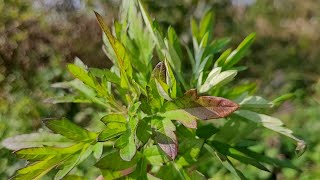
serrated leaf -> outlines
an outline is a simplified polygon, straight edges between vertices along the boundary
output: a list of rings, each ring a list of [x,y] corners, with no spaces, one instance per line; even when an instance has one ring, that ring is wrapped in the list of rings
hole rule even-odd
[[[93,140],[96,136],[96,134],[85,129],[73,123],[65,118],[61,118],[63,119],[55,119],[45,120],[44,122],[47,127],[54,132],[58,134],[60,134],[69,139],[77,141],[84,141]]]
[[[156,129],[153,133],[155,137],[154,138],[155,141],[166,154],[173,160],[174,160],[177,155],[178,151],[178,145],[177,138],[174,131],[176,130],[175,126],[171,121],[170,119],[153,119],[153,123],[156,128]]]
[[[254,122],[264,127],[279,133],[288,137],[296,141],[297,145],[297,146],[296,150],[298,155],[302,155],[306,148],[306,145],[304,141],[298,138],[293,135],[291,130],[283,126],[283,122],[281,120],[274,117],[269,116],[246,110],[240,110],[236,112],[236,116],[237,115],[241,117]]]
[[[26,148],[37,147],[49,146],[66,147],[71,145],[75,143],[66,138],[58,134],[54,134],[46,132],[41,132],[39,133],[34,133],[19,135],[5,139],[2,143],[2,145],[8,149],[13,150],[17,150]]]
[[[227,99],[219,97],[209,96],[198,96],[197,91],[196,89],[192,89],[188,91],[187,91],[183,97],[175,99],[164,104],[164,106],[163,111],[168,112],[166,111],[171,111],[181,109],[196,117],[201,120],[214,119],[226,117],[235,111],[239,108],[239,105]]]

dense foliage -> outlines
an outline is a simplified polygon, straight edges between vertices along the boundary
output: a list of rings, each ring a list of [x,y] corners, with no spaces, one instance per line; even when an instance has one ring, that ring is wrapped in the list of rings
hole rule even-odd
[[[52,87],[75,90],[65,95],[52,98],[47,102],[60,103],[89,103],[95,107],[94,114],[100,117],[103,124],[98,123],[86,130],[65,118],[49,119],[43,122],[53,133],[44,132],[22,135],[6,139],[3,143],[7,148],[15,150],[17,156],[30,162],[25,168],[19,169],[13,179],[35,179],[41,177],[50,171],[55,171],[55,179],[66,177],[75,179],[76,175],[66,175],[85,160],[91,159],[106,179],[123,177],[137,179],[167,178],[178,179],[203,179],[212,175],[202,164],[219,161],[234,175],[244,180],[246,176],[234,165],[238,162],[250,165],[264,171],[271,171],[275,168],[286,168],[299,169],[288,161],[272,158],[256,152],[251,147],[258,143],[255,138],[255,130],[259,127],[270,129],[294,140],[297,145],[296,150],[299,156],[305,150],[305,143],[293,135],[289,129],[285,128],[280,120],[274,117],[262,114],[265,110],[279,105],[291,95],[284,95],[270,102],[254,94],[255,84],[242,82],[232,83],[236,75],[245,68],[237,65],[247,52],[255,37],[254,32],[245,38],[236,49],[225,49],[229,42],[229,38],[215,39],[212,35],[213,14],[209,11],[205,14],[199,23],[192,18],[191,23],[193,48],[182,46],[178,36],[173,28],[169,27],[165,37],[156,21],[152,21],[142,3],[133,1],[123,1],[119,20],[114,22],[113,31],[108,28],[100,14],[96,14],[99,23],[104,32],[104,51],[114,65],[109,69],[89,68],[77,58],[74,64],[68,64],[68,70],[77,79],[67,82],[55,83]],[[92,165],[86,169],[93,169]]]

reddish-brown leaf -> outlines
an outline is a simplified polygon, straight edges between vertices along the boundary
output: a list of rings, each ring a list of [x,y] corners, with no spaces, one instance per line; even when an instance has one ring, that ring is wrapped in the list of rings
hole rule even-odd
[[[182,109],[197,118],[202,120],[222,118],[228,116],[239,108],[238,104],[227,99],[221,97],[209,96],[198,96],[197,91],[196,89],[192,89],[188,91],[187,91],[183,97],[175,99],[175,100],[167,102],[165,105],[164,110],[165,112],[180,109]]]

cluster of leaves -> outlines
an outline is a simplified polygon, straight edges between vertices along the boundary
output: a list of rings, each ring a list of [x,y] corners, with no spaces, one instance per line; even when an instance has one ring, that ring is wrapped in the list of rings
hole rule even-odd
[[[247,179],[234,165],[235,160],[250,165],[265,171],[270,171],[265,164],[275,167],[297,168],[289,162],[268,157],[249,149],[252,143],[248,138],[256,128],[261,126],[284,135],[297,142],[297,151],[300,155],[305,149],[305,143],[293,135],[289,129],[285,128],[280,120],[274,117],[258,113],[263,109],[273,107],[286,99],[288,95],[280,97],[273,101],[268,101],[258,96],[251,95],[255,85],[251,84],[229,85],[237,73],[245,69],[236,65],[244,56],[255,38],[255,34],[251,34],[234,50],[230,49],[224,50],[230,39],[213,39],[212,34],[213,15],[209,12],[205,14],[199,24],[195,20],[191,20],[191,26],[193,38],[193,50],[182,46],[174,29],[170,27],[164,37],[157,22],[152,20],[140,1],[123,1],[119,21],[115,21],[112,31],[108,28],[100,15],[96,13],[97,19],[104,33],[104,51],[114,65],[109,69],[89,68],[78,59],[73,64],[68,64],[68,70],[77,79],[67,82],[57,83],[52,86],[59,88],[76,89],[74,94],[50,99],[55,103],[69,102],[78,103],[90,103],[100,107],[105,115],[100,120],[105,124],[101,132],[95,129],[90,131],[79,126],[64,118],[44,120],[44,124],[55,134],[46,135],[56,143],[46,140],[42,147],[17,147],[19,136],[6,139],[3,144],[7,147],[15,150],[17,156],[30,162],[26,167],[17,171],[13,179],[38,179],[50,171],[59,169],[54,179],[68,178],[72,179],[77,176],[67,174],[92,154],[96,159],[95,167],[99,168],[105,179],[114,179],[123,177],[131,179],[206,179],[207,172],[197,167],[206,159],[217,158],[232,174],[241,179]],[[186,50],[192,69],[188,74],[183,72],[184,58],[183,50]],[[153,68],[153,63],[157,59],[161,61]],[[221,123],[220,127],[215,122]]]

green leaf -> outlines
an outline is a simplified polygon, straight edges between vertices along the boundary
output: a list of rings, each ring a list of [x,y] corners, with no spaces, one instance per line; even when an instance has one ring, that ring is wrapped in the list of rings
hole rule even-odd
[[[246,108],[270,108],[274,105],[272,103],[263,98],[259,96],[248,96],[244,98],[240,101],[239,102],[240,107],[245,109]]]
[[[168,33],[167,34],[169,42],[171,43],[177,53],[180,58],[184,57],[182,55],[182,53],[181,46],[179,40],[179,38],[176,33],[174,29],[170,26],[168,29]]]
[[[127,89],[129,86],[129,78],[132,78],[132,68],[130,60],[130,56],[121,42],[116,39],[112,34],[100,15],[96,12],[95,13],[95,14],[100,26],[106,35],[111,46],[114,51],[117,58],[117,64],[120,69],[121,75],[121,87]]]
[[[103,152],[103,143],[98,143],[100,142],[96,143],[93,147],[93,154],[96,159],[100,159],[101,156]]]
[[[39,133],[34,133],[19,135],[5,139],[2,143],[3,146],[8,149],[13,150],[18,150],[26,148],[37,147],[47,146],[51,146],[66,147],[71,145],[75,143],[66,138],[58,134],[54,134],[46,132],[41,132]]]
[[[77,154],[72,155],[71,157],[66,160],[63,164],[63,168],[57,172],[57,173],[54,178],[54,180],[58,180],[64,178],[74,167],[80,163],[90,155],[92,151],[92,146],[88,145],[88,144],[83,147],[81,152]]]
[[[15,152],[16,156],[19,158],[24,159],[30,161],[36,161],[43,160],[49,157],[50,156],[56,156],[62,154],[71,154],[76,152],[81,149],[83,145],[82,143],[78,143],[78,144],[68,147],[64,148],[50,147],[37,147],[22,149]]]
[[[92,140],[96,138],[96,134],[85,129],[73,123],[65,118],[61,119],[55,119],[45,120],[44,122],[47,127],[54,132],[58,134],[60,134],[69,139],[77,141],[87,141]]]
[[[214,135],[213,139],[216,141],[222,142],[224,143],[233,144],[237,143],[243,139],[245,139],[248,135],[252,134],[253,131],[257,129],[257,124],[252,122],[244,122],[239,120],[239,118],[234,118],[232,115],[229,120],[225,123],[223,127],[221,127],[219,131]]]
[[[213,41],[205,52],[204,54],[209,53],[214,54],[219,52],[229,44],[231,40],[230,38],[221,38]]]
[[[174,160],[177,155],[178,151],[178,145],[177,138],[174,131],[176,130],[176,128],[174,124],[172,123],[170,119],[166,119],[156,118],[152,120],[152,123],[155,128],[155,131],[153,132],[155,141],[166,154],[173,160]]]
[[[121,135],[126,132],[127,128],[125,123],[111,122],[110,121],[107,125],[107,127],[100,133],[98,137],[98,141],[106,141]]]
[[[153,145],[149,147],[144,148],[143,154],[151,165],[160,166],[169,161],[169,160],[166,155],[160,148],[159,146]]]
[[[190,20],[191,31],[192,33],[193,38],[196,38],[197,41],[199,35],[197,34],[199,34],[198,25],[195,19],[192,17]]]
[[[130,179],[135,180],[137,179],[142,180],[148,180],[147,175],[147,161],[143,156],[139,161],[136,166],[136,168],[133,173],[130,174],[129,177],[127,175],[126,179]]]
[[[282,160],[276,159],[266,156],[262,154],[260,154],[249,149],[241,147],[233,147],[242,153],[261,162],[269,164],[276,167],[283,168],[289,168],[297,170],[299,170],[299,168],[294,165],[288,160]]]
[[[134,118],[131,117],[129,120],[127,130],[127,134],[124,134],[123,137],[125,137],[126,142],[125,146],[120,149],[120,155],[123,160],[127,161],[131,161],[132,157],[133,158],[136,153],[137,149],[135,141],[136,131],[137,126],[138,122],[138,120]]]
[[[296,95],[293,93],[289,93],[282,95],[279,97],[273,100],[272,103],[274,106],[278,106],[280,105],[285,101],[289,99],[291,99],[295,97]]]
[[[182,126],[179,126],[177,132],[177,134],[179,138],[179,155],[177,161],[176,159],[176,163],[183,167],[192,165],[197,162],[198,155],[199,155],[201,150],[204,143],[204,140],[195,137],[195,133],[190,131],[190,130]]]
[[[166,59],[163,61],[165,62],[166,72],[166,83],[168,84],[170,92],[170,97],[172,98],[176,98],[177,90],[177,83],[173,72],[170,66],[170,65]]]
[[[109,125],[107,124],[113,122],[116,123],[125,123],[127,122],[125,116],[123,114],[119,114],[113,113],[114,114],[109,114],[101,118],[101,120],[105,125]]]
[[[249,49],[249,48],[253,42],[256,36],[256,34],[254,33],[252,33],[246,37],[234,51],[229,55],[224,64],[224,67],[228,69],[229,68],[230,68],[241,60],[242,56],[243,58],[244,56]]]
[[[211,41],[212,32],[213,26],[214,15],[212,11],[208,11],[203,17],[200,22],[199,29],[199,37],[197,38],[201,38],[204,37],[207,32],[209,35],[209,36],[208,40]],[[199,42],[199,39],[198,40]]]
[[[225,62],[227,58],[231,53],[232,50],[230,48],[226,50],[225,50],[216,61],[214,67],[223,67]]]
[[[199,119],[203,120],[212,119],[222,118],[228,116],[239,108],[239,105],[227,99],[221,98],[222,97],[206,96],[198,96],[197,91],[194,89],[190,89],[192,90],[187,91],[183,97],[175,99],[164,104],[164,106],[163,111],[167,112],[170,111],[177,110],[181,109],[198,118]]]
[[[31,179],[35,180],[39,179],[46,174],[51,170],[61,164],[64,160],[68,158],[69,157],[61,156],[59,157],[53,156],[49,157],[46,160],[37,162],[29,165],[28,166],[18,170],[14,176],[10,179],[18,180],[22,180]]]
[[[102,79],[104,77],[105,77],[107,81],[115,84],[120,85],[120,81],[121,81],[119,77],[114,73],[112,72],[108,69],[102,69],[94,68],[90,68],[89,70],[93,75]]]
[[[240,110],[236,112],[236,116],[237,115],[241,117],[254,122],[264,127],[279,133],[288,137],[296,141],[297,145],[296,151],[298,155],[302,155],[306,148],[306,145],[304,141],[298,138],[293,135],[291,130],[283,126],[283,125],[282,121],[274,117],[268,116],[263,114],[259,114],[251,111],[245,110]]]
[[[196,170],[195,170],[191,172],[190,175],[191,180],[206,180],[207,179],[203,174]]]
[[[138,153],[133,157],[131,161],[124,161],[120,156],[118,151],[114,151],[107,154],[95,164],[95,166],[101,169],[108,169],[114,171],[124,170],[134,166],[139,160],[141,157],[142,156]]]
[[[151,81],[151,87],[157,89],[158,92],[161,97],[167,100],[171,100],[170,96],[169,95],[169,88],[168,84],[166,84],[168,78],[167,77],[167,71],[166,66],[164,62],[159,62],[155,67],[153,71],[152,70]]]
[[[197,128],[197,117],[196,117],[192,115],[186,111],[182,109],[178,109],[178,110],[167,111],[164,113],[160,114],[160,116],[173,120],[176,120],[183,124],[185,127],[192,128]]]
[[[243,180],[247,180],[247,179],[242,173],[242,172],[235,168],[231,161],[224,155],[214,151],[212,147],[207,144],[204,144],[204,147],[213,157],[217,157],[224,167],[230,171],[233,175],[239,179]]]
[[[236,75],[237,75],[237,71],[235,70],[229,70],[221,72],[220,73],[221,68],[219,66],[218,68],[214,68],[209,74],[206,80],[203,85],[199,88],[199,92],[202,93],[206,92],[213,88],[214,87],[220,87],[228,83],[233,80]]]
[[[137,126],[136,135],[137,139],[142,143],[143,146],[148,141],[151,136],[151,134],[152,134],[150,121],[151,119],[147,117],[145,118],[144,118],[140,120],[139,121]]]
[[[156,175],[158,177],[162,179],[166,179],[166,178],[170,177],[170,179],[181,180],[190,180],[190,178],[186,172],[185,173],[184,169],[177,164],[173,163],[170,163],[170,164],[163,166],[162,165],[159,171]]]
[[[207,124],[202,126],[201,126],[197,128],[196,133],[196,134],[199,138],[208,139],[213,135],[217,133],[220,130],[211,124]]]
[[[87,71],[84,69],[73,64],[68,64],[68,66],[67,66],[70,73],[87,85],[92,88],[95,89],[96,87],[95,80],[92,79],[94,78],[89,76]]]
[[[238,160],[239,161],[246,164],[249,164],[259,169],[269,172],[269,170],[258,161],[248,156],[247,156],[231,146],[227,144],[216,141],[213,141],[209,143],[221,154],[231,157]]]

